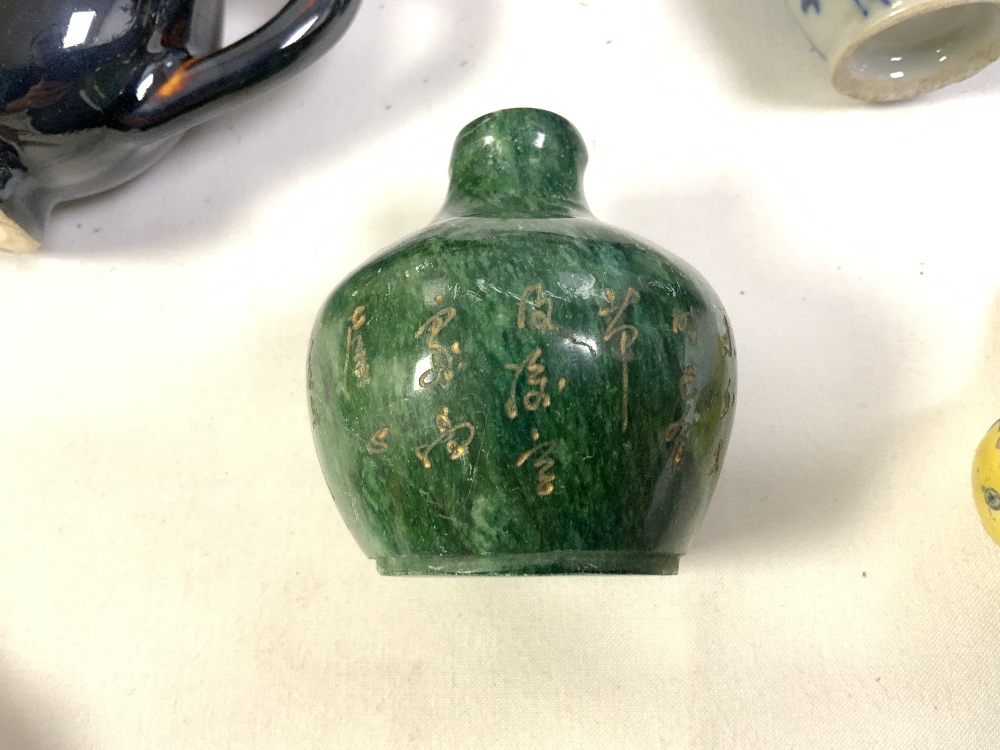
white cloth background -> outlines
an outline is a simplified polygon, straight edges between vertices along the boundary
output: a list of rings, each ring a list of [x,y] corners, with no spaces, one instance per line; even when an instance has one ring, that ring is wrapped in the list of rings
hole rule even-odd
[[[352,29],[330,55],[283,87],[190,133],[162,163],[124,188],[57,208],[43,251],[29,257],[0,257],[0,746],[5,750],[267,748],[996,748],[1000,665],[1000,552],[982,531],[970,497],[973,447],[1000,413],[1000,253],[997,248],[1000,68],[912,103],[868,108],[837,96],[781,0],[366,0]],[[430,221],[444,197],[451,142],[463,124],[489,111],[517,104],[549,108],[573,120],[591,147],[586,189],[595,215],[679,253],[709,278],[728,308],[741,360],[736,429],[714,502],[677,578],[382,579],[355,546],[328,495],[312,448],[305,394],[305,356],[313,317],[328,292],[367,256]],[[253,29],[278,2],[230,2],[229,39]]]

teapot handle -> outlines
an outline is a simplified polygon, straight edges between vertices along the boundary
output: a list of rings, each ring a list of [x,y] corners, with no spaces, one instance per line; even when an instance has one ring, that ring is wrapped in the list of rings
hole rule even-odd
[[[231,45],[204,56],[188,58],[182,62],[167,59],[137,82],[132,98],[133,106],[123,108],[114,117],[114,126],[126,130],[170,129],[183,130],[210,118],[219,111],[258,94],[297,72],[317,59],[342,37],[356,14],[361,0],[290,0],[275,17],[255,32]]]

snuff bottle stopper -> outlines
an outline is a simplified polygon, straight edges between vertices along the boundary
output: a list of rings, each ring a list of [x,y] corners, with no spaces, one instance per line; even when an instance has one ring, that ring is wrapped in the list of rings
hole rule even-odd
[[[704,513],[720,473],[732,424],[736,387],[736,361],[731,326],[715,293],[693,267],[642,240],[594,219],[580,189],[587,155],[581,136],[565,118],[540,109],[510,109],[483,116],[462,129],[454,146],[448,200],[432,225],[392,247],[342,282],[321,308],[311,340],[308,368],[309,406],[316,447],[331,492],[356,541],[384,574],[673,573]]]

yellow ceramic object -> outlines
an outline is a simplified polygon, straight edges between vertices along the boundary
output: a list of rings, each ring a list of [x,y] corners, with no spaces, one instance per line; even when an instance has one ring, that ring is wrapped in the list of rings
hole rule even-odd
[[[989,430],[977,448],[974,459],[972,477],[972,485],[976,506],[985,529],[995,542],[1000,546],[1000,421],[997,421]]]

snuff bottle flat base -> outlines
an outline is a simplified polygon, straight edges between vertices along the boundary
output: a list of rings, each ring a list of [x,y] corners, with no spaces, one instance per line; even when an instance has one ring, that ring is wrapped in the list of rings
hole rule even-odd
[[[541,553],[469,555],[465,556],[444,555],[377,557],[378,571],[384,575],[476,575],[489,576],[522,575],[636,574],[659,575],[673,575],[678,573],[680,555],[633,551],[557,551]]]

